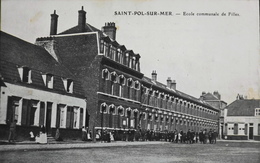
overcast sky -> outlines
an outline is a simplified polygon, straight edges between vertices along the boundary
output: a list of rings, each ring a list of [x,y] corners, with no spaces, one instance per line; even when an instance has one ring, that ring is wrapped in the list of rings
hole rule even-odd
[[[29,42],[34,43],[37,37],[45,37],[49,35],[50,25],[50,15],[55,10],[59,16],[58,23],[58,33],[77,25],[78,17],[78,12],[82,5],[87,13],[87,23],[91,24],[99,29],[107,22],[115,22],[117,27],[117,36],[116,40],[121,44],[141,55],[141,70],[145,76],[150,77],[152,70],[156,70],[159,82],[166,84],[167,77],[177,81],[177,89],[198,98],[203,91],[208,92],[218,91],[221,95],[223,100],[229,103],[235,100],[237,94],[241,94],[250,98],[260,98],[260,68],[259,33],[259,4],[258,0],[227,0],[223,1],[215,0],[185,0],[127,0],[123,1],[117,0],[69,0],[62,1],[24,0],[15,1],[13,0],[2,0],[1,11],[1,30]],[[137,11],[145,13],[148,11],[155,11],[158,13],[168,11],[173,13],[169,16],[159,15],[155,16],[145,15],[133,15]],[[131,11],[131,15],[115,15],[115,12],[121,12],[122,11]],[[196,14],[207,13],[219,14],[219,16],[198,16]],[[191,13],[189,16],[183,13]],[[226,16],[221,15],[226,12]]]

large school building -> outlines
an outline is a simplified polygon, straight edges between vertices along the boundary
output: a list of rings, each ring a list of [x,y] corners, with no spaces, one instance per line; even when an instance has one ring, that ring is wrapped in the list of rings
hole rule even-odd
[[[57,34],[58,22],[58,16],[55,10],[51,17],[51,22],[50,35],[47,37],[40,37],[36,39],[36,43],[20,50],[33,49],[38,49],[43,52],[39,56],[45,58],[49,58],[49,60],[45,60],[36,57],[39,55],[32,50],[31,55],[22,58],[29,62],[32,58],[36,60],[35,65],[35,70],[37,73],[29,73],[30,78],[37,74],[37,78],[28,80],[25,91],[21,91],[12,87],[22,87],[21,68],[26,69],[34,68],[24,64],[13,63],[10,59],[7,64],[16,64],[13,69],[16,74],[16,81],[14,85],[7,85],[8,81],[4,74],[10,70],[1,66],[1,73],[3,77],[1,81],[1,91],[6,90],[15,89],[19,95],[14,95],[9,93],[1,94],[1,110],[0,124],[7,125],[10,110],[8,96],[13,96],[17,97],[21,115],[29,109],[22,102],[24,98],[32,100],[33,105],[38,107],[37,117],[33,126],[38,126],[43,123],[50,129],[63,128],[69,133],[75,129],[79,135],[81,126],[86,126],[95,131],[104,129],[111,130],[134,130],[138,129],[164,131],[172,131],[176,129],[186,131],[190,129],[197,131],[204,129],[218,129],[219,110],[213,107],[202,100],[191,96],[176,89],[176,82],[168,78],[165,85],[157,80],[157,75],[156,71],[152,71],[151,77],[144,76],[140,69],[140,60],[141,56],[137,53],[116,41],[116,28],[115,23],[105,23],[101,30],[98,29],[86,22],[86,13],[83,8],[78,13],[78,24],[72,28]],[[11,51],[11,47],[6,47],[5,51],[1,50],[1,55],[8,56]],[[22,117],[13,117],[11,120],[18,118],[18,126],[22,126]],[[34,81],[40,83],[39,88],[33,85]],[[1,38],[1,47],[5,42],[5,38]],[[42,65],[43,69],[36,69],[37,65]],[[50,89],[47,85],[50,81],[52,84]],[[44,116],[42,119],[43,114],[40,108],[44,108]],[[15,53],[16,56],[21,58],[20,53]],[[40,91],[34,91],[35,88]]]

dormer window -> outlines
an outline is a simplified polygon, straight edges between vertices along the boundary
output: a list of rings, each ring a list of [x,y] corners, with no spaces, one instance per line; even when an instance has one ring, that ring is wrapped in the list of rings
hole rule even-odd
[[[18,67],[19,74],[22,82],[31,83],[32,83],[31,76],[31,70],[27,67],[20,67],[19,69]]]
[[[73,93],[73,80],[71,79],[63,79],[64,86],[66,91],[69,93]]]
[[[47,88],[51,88],[52,89],[53,88],[53,84],[54,78],[52,74],[46,74],[41,76],[43,76],[44,83]]]
[[[255,116],[260,116],[260,108],[256,108],[255,111]]]

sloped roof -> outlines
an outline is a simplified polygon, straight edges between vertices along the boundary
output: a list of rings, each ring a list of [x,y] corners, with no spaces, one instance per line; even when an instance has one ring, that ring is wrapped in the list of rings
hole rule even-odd
[[[206,93],[205,95],[201,95],[203,96],[203,100],[219,100],[216,96],[211,93]]]
[[[62,78],[69,78],[75,81],[74,84],[74,93],[77,95],[83,95],[82,88],[78,81],[75,80],[75,76],[64,66],[58,63],[45,49],[41,47],[27,42],[4,32],[0,30],[1,37],[0,41],[1,45],[0,54],[0,73],[3,78],[3,82],[13,82],[32,87],[42,89],[46,89],[46,87],[43,80],[42,75],[48,73],[54,75],[54,86],[53,91],[65,91],[61,77]],[[32,83],[28,85],[27,83],[22,83],[18,71],[18,67],[27,67],[33,71],[31,76],[32,80]]]
[[[260,99],[245,99],[241,100],[237,100],[230,104],[231,105],[226,106],[227,112],[227,116],[254,116],[255,114],[255,108],[260,108]]]
[[[98,33],[102,35],[100,36],[104,36],[102,31],[91,25],[87,23],[86,22],[85,27],[83,32],[82,30],[78,25],[73,27],[58,34],[58,35],[69,34],[79,33],[88,32],[98,32]]]
[[[0,53],[1,57],[1,61],[11,62],[20,66],[24,66],[29,67],[33,69],[36,69],[45,73],[50,73],[54,75],[65,76],[69,78],[73,78],[73,75],[71,74],[67,68],[60,64],[43,48],[25,41],[1,31],[1,37],[0,41],[1,45]]]

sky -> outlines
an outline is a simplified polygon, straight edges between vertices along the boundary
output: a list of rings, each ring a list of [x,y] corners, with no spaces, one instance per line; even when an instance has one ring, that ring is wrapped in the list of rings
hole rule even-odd
[[[203,91],[212,93],[217,90],[221,95],[221,99],[229,104],[236,99],[237,94],[244,95],[249,99],[253,98],[260,99],[260,65],[259,32],[259,4],[258,0],[162,0],[126,0],[124,1],[116,0],[54,0],[50,1],[44,0],[1,0],[1,30],[29,42],[34,43],[37,37],[44,37],[49,36],[50,28],[50,14],[54,13],[54,9],[59,16],[58,21],[58,33],[77,25],[78,17],[78,12],[82,5],[87,13],[86,22],[94,26],[99,29],[107,22],[115,22],[117,28],[116,39],[118,43],[133,51],[141,55],[141,71],[145,76],[150,77],[153,70],[156,70],[158,81],[165,84],[168,77],[176,81],[178,90],[193,96],[199,98]],[[160,15],[161,12],[173,13],[170,15]],[[148,15],[147,12],[152,13],[157,12],[157,15]],[[123,12],[127,12],[127,15],[119,15]]]

